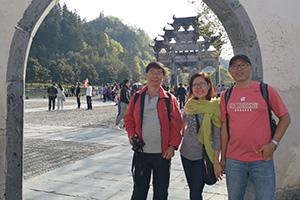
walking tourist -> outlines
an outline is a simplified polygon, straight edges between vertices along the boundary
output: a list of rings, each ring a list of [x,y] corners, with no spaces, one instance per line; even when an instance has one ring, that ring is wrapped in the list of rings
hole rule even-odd
[[[119,116],[121,112],[121,106],[120,95],[121,91],[119,88],[118,91],[115,97],[115,101],[118,108],[118,113],[116,119],[116,121]],[[123,82],[117,87],[122,88],[123,86]]]
[[[76,82],[76,89],[75,93],[77,101],[77,109],[80,109],[81,104],[80,99],[81,93],[80,86],[78,82]]]
[[[70,91],[71,89],[71,96],[73,97],[75,93],[75,88],[74,84],[72,85]]]
[[[86,92],[86,98],[87,106],[87,110],[92,110],[92,89],[93,91],[91,84],[91,82],[87,82],[86,86],[85,84]],[[80,82],[79,83],[81,85],[85,85]]]
[[[180,86],[177,91],[179,99],[180,109],[182,109],[185,105],[186,97],[187,93],[185,88],[184,88],[182,83],[180,83],[179,86]]]
[[[115,124],[115,128],[119,130],[121,130],[121,128],[119,126],[120,121],[123,119],[127,110],[128,105],[130,100],[130,90],[129,86],[130,84],[129,80],[125,79],[124,81],[123,79],[123,86],[120,93],[120,113],[117,118]]]
[[[55,110],[55,100],[57,92],[56,85],[54,82],[51,87],[48,87],[47,91],[47,95],[49,99],[49,103],[48,110],[51,110],[51,104],[52,106],[52,110]]]

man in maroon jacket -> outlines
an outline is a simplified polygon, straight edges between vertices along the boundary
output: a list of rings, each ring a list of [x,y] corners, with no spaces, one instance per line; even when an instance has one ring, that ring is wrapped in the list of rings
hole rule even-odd
[[[165,69],[163,64],[158,62],[150,62],[147,67],[145,75],[148,83],[148,85],[134,95],[131,99],[124,119],[126,131],[128,132],[129,141],[135,150],[133,162],[133,170],[134,188],[131,200],[146,200],[149,188],[149,184],[151,176],[151,171],[153,171],[153,183],[154,195],[153,199],[167,199],[170,174],[170,167],[171,159],[174,155],[174,150],[178,148],[182,138],[180,131],[182,127],[182,121],[177,100],[172,94],[168,94],[161,86],[162,83],[165,77]],[[141,148],[136,147],[136,138],[144,142],[144,146]],[[135,98],[136,94],[139,96]]]

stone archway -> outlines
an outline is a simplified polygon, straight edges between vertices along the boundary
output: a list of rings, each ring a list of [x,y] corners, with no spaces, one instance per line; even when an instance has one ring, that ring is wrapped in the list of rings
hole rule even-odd
[[[31,3],[20,20],[14,34],[10,49],[6,78],[7,88],[7,107],[6,136],[2,149],[5,150],[4,157],[0,160],[8,164],[5,169],[0,166],[0,176],[4,178],[4,184],[0,184],[0,199],[13,199],[15,200],[22,199],[23,155],[23,126],[24,104],[25,70],[28,55],[32,40],[41,23],[45,17],[59,0],[32,0]],[[203,0],[215,13],[219,17],[229,36],[235,53],[245,53],[251,58],[253,65],[257,67],[253,72],[253,78],[257,80],[262,80],[262,65],[260,48],[257,39],[256,34],[250,19],[245,10],[238,0]]]
[[[58,1],[58,0],[33,0],[18,23],[18,25],[15,30],[10,48],[6,78],[7,88],[7,110],[6,133],[6,137],[5,149],[6,153],[3,159],[7,167],[0,172],[4,179],[4,184],[0,186],[0,199],[12,199],[17,200],[22,199],[23,171],[23,127],[24,105],[25,72],[28,55],[32,40],[41,23],[45,17]]]
[[[225,29],[231,42],[233,48],[234,54],[243,53],[249,56],[253,65],[253,70],[252,77],[254,80],[261,81],[263,80],[263,75],[261,53],[260,48],[256,33],[252,23],[248,15],[243,7],[238,0],[224,0],[220,1],[214,0],[203,0],[218,17]]]

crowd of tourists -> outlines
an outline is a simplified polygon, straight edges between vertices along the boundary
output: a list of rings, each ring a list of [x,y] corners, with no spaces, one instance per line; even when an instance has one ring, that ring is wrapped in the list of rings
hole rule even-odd
[[[56,88],[56,83],[53,83],[52,86],[48,87],[47,90],[47,96],[49,100],[48,106],[48,110],[55,110],[55,101],[57,98],[57,110],[63,110],[63,105],[65,100],[66,102],[66,97],[71,96],[72,96],[76,97],[77,101],[77,109],[80,109],[81,105],[80,97],[84,94],[81,93],[80,85],[84,86],[86,89],[86,95],[85,93],[87,105],[87,110],[92,110],[92,99],[93,93],[94,91],[90,82],[83,83],[79,82],[76,82],[76,88],[73,84],[70,90],[72,92],[70,93],[69,94],[68,89],[63,88],[60,83]]]

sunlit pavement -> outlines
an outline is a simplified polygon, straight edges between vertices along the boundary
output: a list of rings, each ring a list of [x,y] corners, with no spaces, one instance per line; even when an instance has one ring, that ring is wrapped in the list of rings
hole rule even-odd
[[[38,112],[47,111],[48,109],[48,99],[29,99],[25,100],[25,105],[26,103],[27,102],[34,102],[39,103],[44,102],[42,103],[46,106],[42,107],[30,108],[25,109],[25,113],[34,112]],[[73,110],[77,108],[77,101],[75,97],[68,97],[63,106],[64,110]],[[94,107],[98,107],[110,105],[115,105],[115,102],[111,101],[106,101],[104,104],[102,99],[101,101],[98,97],[92,97],[92,106]],[[86,99],[85,97],[81,97],[81,109],[86,109],[87,107],[86,103]],[[57,101],[56,99],[55,105],[55,109],[57,109]]]
[[[111,200],[128,200],[131,196],[133,185],[131,173],[132,151],[127,139],[126,132],[113,129],[89,128],[67,127],[31,125],[25,124],[25,138],[32,139],[54,140],[87,143],[97,143],[100,145],[106,145],[110,148],[101,152],[52,170],[24,181],[23,194],[25,200],[78,200],[82,199]],[[189,192],[178,151],[172,160],[171,168],[171,175],[169,191],[169,200],[178,200],[189,199]],[[203,199],[218,200],[228,200],[225,180],[217,183],[213,186],[205,186],[203,195]],[[152,199],[152,185],[149,191],[148,199]]]

